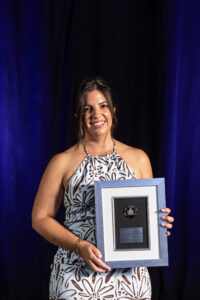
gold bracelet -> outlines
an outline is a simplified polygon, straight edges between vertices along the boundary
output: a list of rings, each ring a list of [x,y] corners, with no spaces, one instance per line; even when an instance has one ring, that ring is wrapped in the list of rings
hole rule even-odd
[[[78,238],[75,243],[74,246],[73,252],[74,251],[79,257],[79,251],[80,243],[84,240],[80,238]]]

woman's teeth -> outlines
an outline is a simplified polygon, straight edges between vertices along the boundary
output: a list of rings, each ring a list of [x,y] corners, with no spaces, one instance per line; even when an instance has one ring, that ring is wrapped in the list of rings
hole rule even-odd
[[[100,126],[104,124],[104,121],[100,122],[96,122],[92,124],[95,126]]]

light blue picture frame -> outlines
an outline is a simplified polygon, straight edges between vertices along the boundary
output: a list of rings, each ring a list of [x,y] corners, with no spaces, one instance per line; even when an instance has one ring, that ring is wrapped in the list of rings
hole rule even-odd
[[[95,195],[96,224],[97,243],[97,247],[101,252],[103,257],[102,258],[110,267],[115,268],[142,267],[164,266],[168,266],[168,243],[167,239],[166,228],[162,227],[160,223],[163,223],[162,216],[166,214],[161,211],[161,209],[166,207],[165,186],[165,178],[154,178],[152,179],[140,179],[101,181],[94,181]],[[158,228],[154,228],[156,236],[158,235],[157,239],[158,243],[157,248],[159,253],[157,259],[149,257],[146,260],[145,257],[142,259],[127,259],[127,256],[122,260],[117,261],[111,258],[108,260],[106,260],[105,246],[105,232],[108,231],[104,227],[104,218],[112,218],[112,215],[103,215],[103,201],[107,201],[103,195],[103,191],[106,189],[110,189],[111,193],[117,188],[118,189],[132,187],[137,187],[143,191],[145,187],[149,187],[152,186],[156,188],[155,201],[157,207],[154,215],[154,219],[156,214]],[[149,223],[151,220],[151,215],[148,215]],[[113,245],[112,240],[110,243],[110,247],[114,246]],[[152,206],[149,200],[148,205]],[[144,251],[142,249],[138,250],[136,251]]]

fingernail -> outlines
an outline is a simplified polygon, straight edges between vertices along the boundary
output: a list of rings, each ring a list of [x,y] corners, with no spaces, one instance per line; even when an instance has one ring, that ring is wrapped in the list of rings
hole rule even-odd
[[[164,224],[166,223],[162,223],[162,226],[166,225]]]
[[[100,258],[102,258],[102,254],[99,253],[98,256]]]
[[[162,216],[162,219],[165,219],[165,216]]]

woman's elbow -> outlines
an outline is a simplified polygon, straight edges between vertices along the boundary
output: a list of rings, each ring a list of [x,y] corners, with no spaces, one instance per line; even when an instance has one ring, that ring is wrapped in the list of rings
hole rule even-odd
[[[36,214],[36,213],[33,208],[31,217],[32,223],[32,228],[37,231],[38,231],[38,228],[40,223],[41,217]]]
[[[33,213],[32,213],[31,217],[32,223],[32,227],[35,231],[36,230],[37,224],[37,220]]]

